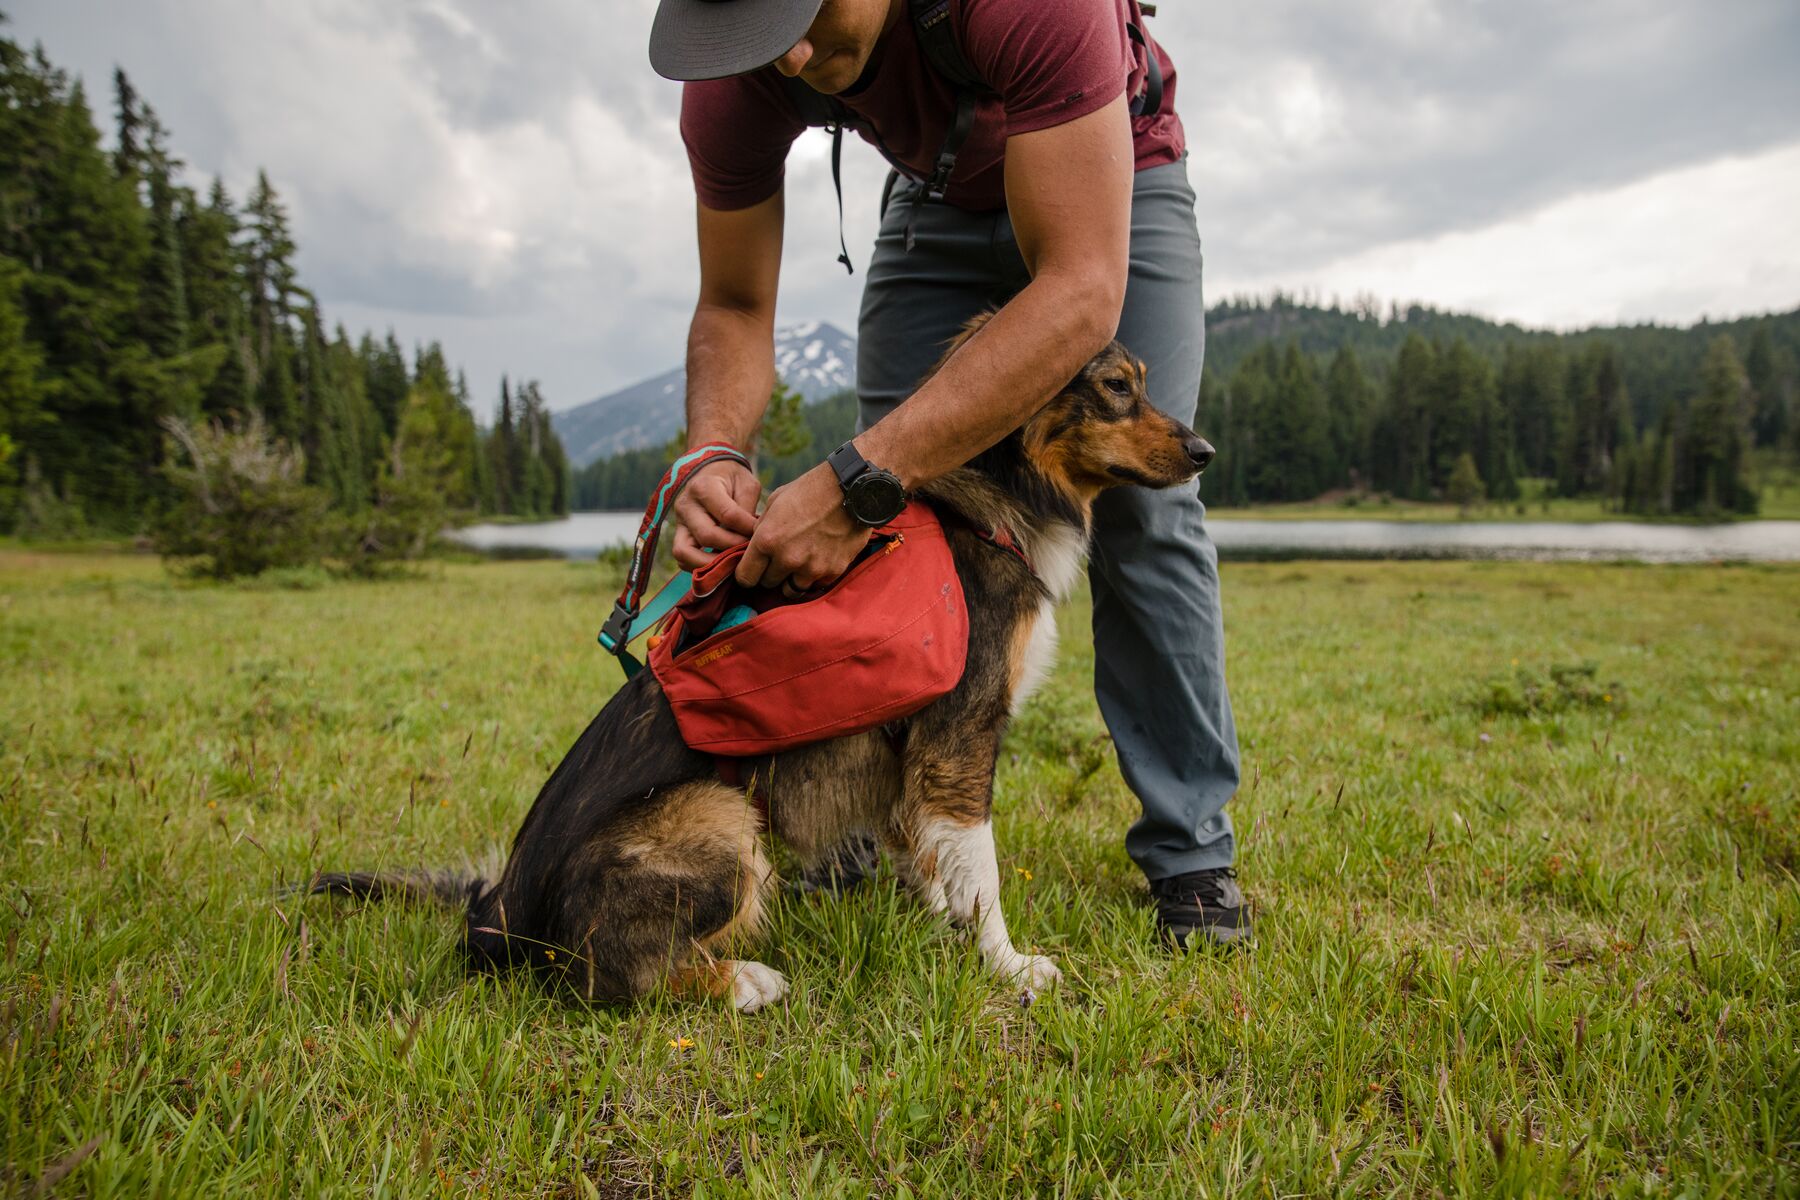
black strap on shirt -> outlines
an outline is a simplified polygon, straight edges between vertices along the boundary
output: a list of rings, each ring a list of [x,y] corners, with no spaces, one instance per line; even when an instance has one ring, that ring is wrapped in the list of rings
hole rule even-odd
[[[976,107],[982,99],[998,95],[971,67],[957,39],[950,15],[951,0],[908,0],[918,45],[934,72],[956,88],[956,108],[929,175],[921,181],[874,137],[874,142],[896,172],[920,183],[910,204],[905,233],[905,247],[909,252],[915,243],[915,223],[924,203],[944,201],[958,156],[973,128]],[[816,91],[798,78],[778,74],[801,121],[809,127],[824,127],[832,136],[831,167],[838,208],[839,262],[854,274],[844,235],[841,152],[844,129],[851,126],[873,137],[841,101]],[[1144,50],[1147,68],[1144,89],[1129,103],[1132,116],[1148,116],[1160,112],[1163,95],[1163,77],[1154,43],[1145,35],[1139,20],[1127,20],[1127,34]],[[1139,13],[1154,13],[1154,4],[1136,5]],[[883,196],[883,211],[895,177],[891,175]]]

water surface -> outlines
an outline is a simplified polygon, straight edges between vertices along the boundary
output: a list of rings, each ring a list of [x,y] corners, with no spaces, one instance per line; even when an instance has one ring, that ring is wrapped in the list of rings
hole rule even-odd
[[[1750,521],[1713,525],[1657,524],[1622,522],[1394,522],[1374,520],[1272,520],[1217,518],[1206,523],[1222,557],[1229,559],[1336,558],[1413,558],[1605,561],[1610,560],[1680,563],[1723,561],[1800,562],[1800,521]],[[580,512],[558,521],[528,524],[476,525],[455,531],[454,538],[473,548],[484,550],[526,549],[559,553],[572,558],[590,558],[609,547],[626,544],[635,536],[641,512]]]

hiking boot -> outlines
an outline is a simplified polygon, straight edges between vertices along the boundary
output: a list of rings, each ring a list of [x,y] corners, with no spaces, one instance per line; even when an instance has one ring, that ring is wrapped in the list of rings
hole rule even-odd
[[[799,894],[823,892],[842,894],[854,889],[876,872],[880,853],[874,839],[866,835],[856,835],[826,856],[819,864],[803,871],[790,885],[792,891]]]
[[[1253,941],[1252,924],[1248,908],[1237,882],[1234,867],[1205,869],[1150,882],[1150,890],[1156,909],[1157,936],[1165,945],[1180,949],[1246,945]]]

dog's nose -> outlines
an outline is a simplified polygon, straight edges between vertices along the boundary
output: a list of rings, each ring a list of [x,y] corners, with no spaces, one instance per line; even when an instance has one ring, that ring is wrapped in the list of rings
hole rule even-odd
[[[1216,452],[1213,446],[1204,439],[1196,435],[1191,435],[1184,440],[1184,449],[1191,460],[1200,470],[1204,470],[1215,457]]]

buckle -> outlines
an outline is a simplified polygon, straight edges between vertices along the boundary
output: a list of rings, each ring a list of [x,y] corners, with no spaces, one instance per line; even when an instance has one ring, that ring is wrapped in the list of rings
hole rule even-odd
[[[636,614],[626,609],[623,604],[616,602],[612,612],[600,630],[597,640],[604,649],[616,655],[622,652],[629,638],[629,627]]]
[[[944,198],[956,160],[956,154],[941,152],[934,166],[934,170],[925,183],[925,192],[933,202],[941,202]]]

